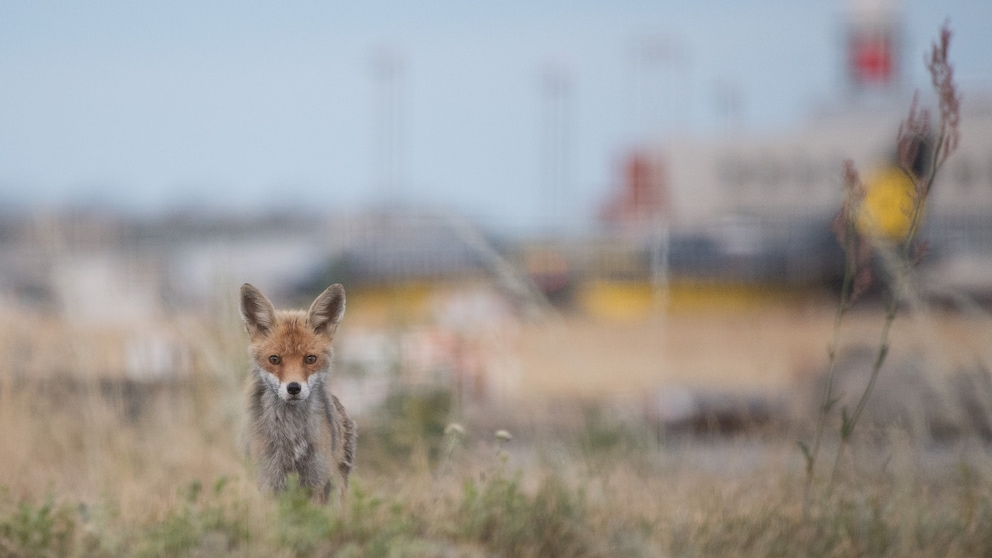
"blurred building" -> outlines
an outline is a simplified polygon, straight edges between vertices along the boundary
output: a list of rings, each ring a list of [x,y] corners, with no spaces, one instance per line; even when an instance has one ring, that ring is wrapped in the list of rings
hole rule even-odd
[[[907,117],[914,96],[904,79],[901,16],[897,2],[881,0],[850,1],[844,15],[840,50],[847,87],[839,98],[814,108],[806,122],[788,131],[760,136],[738,130],[718,138],[669,140],[659,144],[638,146],[623,158],[612,192],[602,206],[601,217],[606,237],[623,240],[634,260],[640,261],[639,281],[610,267],[591,271],[601,279],[626,275],[620,286],[643,292],[645,282],[675,293],[686,286],[721,285],[731,288],[766,285],[785,288],[834,282],[842,273],[843,257],[829,225],[841,205],[843,161],[851,158],[866,182],[895,165],[899,123]],[[947,288],[961,288],[982,296],[992,294],[992,215],[992,92],[966,91],[962,105],[959,147],[941,170],[932,192],[922,235],[930,247],[926,271]],[[932,93],[921,94],[920,106],[937,107]],[[613,262],[630,271],[629,257]],[[609,289],[624,293],[614,280]]]

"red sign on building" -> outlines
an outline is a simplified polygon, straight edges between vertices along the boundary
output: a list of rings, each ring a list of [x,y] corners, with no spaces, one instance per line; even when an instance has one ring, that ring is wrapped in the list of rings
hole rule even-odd
[[[860,85],[887,85],[892,83],[894,75],[893,42],[890,33],[876,31],[856,33],[849,40],[849,67],[854,83]]]

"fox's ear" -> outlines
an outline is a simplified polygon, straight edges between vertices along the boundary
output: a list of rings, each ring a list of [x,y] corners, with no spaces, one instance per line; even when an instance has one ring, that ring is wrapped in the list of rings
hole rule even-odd
[[[253,338],[258,336],[267,334],[275,322],[275,310],[271,302],[257,289],[251,285],[246,283],[241,287],[240,308],[241,317],[249,336]]]
[[[345,295],[343,285],[335,284],[329,287],[315,299],[309,309],[307,317],[308,322],[315,332],[333,335],[345,311]]]

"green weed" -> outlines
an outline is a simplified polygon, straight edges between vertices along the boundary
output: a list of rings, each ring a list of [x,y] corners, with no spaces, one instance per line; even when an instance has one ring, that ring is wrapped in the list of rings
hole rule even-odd
[[[247,508],[244,502],[227,498],[224,491],[228,485],[228,477],[222,477],[214,483],[212,492],[204,497],[202,483],[195,481],[186,486],[177,508],[170,510],[161,522],[150,526],[145,530],[136,545],[134,556],[205,556],[234,553],[240,549],[251,546],[252,534]]]
[[[77,530],[77,516],[68,505],[56,503],[50,494],[39,504],[28,501],[13,502],[8,490],[4,489],[0,494],[0,557],[30,556],[45,557],[59,557],[68,555],[75,542],[74,536]]]
[[[584,503],[581,492],[572,491],[556,475],[545,478],[535,494],[530,495],[521,490],[519,474],[508,477],[499,472],[486,478],[465,481],[461,503],[458,508],[458,535],[470,539],[503,556],[583,556],[587,547]]]

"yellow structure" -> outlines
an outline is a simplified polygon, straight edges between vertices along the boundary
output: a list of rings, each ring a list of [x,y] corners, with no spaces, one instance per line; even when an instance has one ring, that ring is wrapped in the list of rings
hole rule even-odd
[[[894,242],[903,242],[910,233],[913,211],[916,200],[915,186],[911,178],[901,169],[894,166],[888,166],[874,173],[866,183],[866,194],[858,212],[856,224],[861,234]]]
[[[752,309],[776,302],[807,300],[807,292],[803,287],[763,283],[755,284],[724,282],[705,282],[686,280],[673,281],[663,288],[646,281],[621,281],[595,280],[579,285],[576,299],[579,306],[587,315],[616,322],[635,321],[642,320],[659,313],[668,314],[675,312],[696,312],[708,310],[733,311]]]

